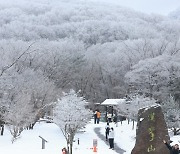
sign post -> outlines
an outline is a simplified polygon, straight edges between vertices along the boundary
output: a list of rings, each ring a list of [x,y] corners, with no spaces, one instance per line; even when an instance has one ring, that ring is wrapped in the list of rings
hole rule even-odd
[[[93,152],[97,152],[97,139],[93,139]]]
[[[44,137],[39,136],[42,140],[42,149],[45,149],[45,142],[49,142],[47,141],[43,138]]]

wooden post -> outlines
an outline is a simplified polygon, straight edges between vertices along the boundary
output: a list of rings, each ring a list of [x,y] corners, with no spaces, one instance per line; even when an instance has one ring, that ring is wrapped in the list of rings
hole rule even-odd
[[[78,137],[78,146],[80,144],[79,139]]]
[[[43,138],[44,137],[39,136],[42,140],[42,149],[45,149],[45,142],[49,142],[47,141]]]

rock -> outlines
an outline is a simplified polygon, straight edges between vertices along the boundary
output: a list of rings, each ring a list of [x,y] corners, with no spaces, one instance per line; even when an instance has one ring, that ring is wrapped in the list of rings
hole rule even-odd
[[[150,107],[141,109],[140,109],[138,113],[138,118],[136,134],[136,141],[135,146],[132,151],[131,154],[169,154],[169,151],[165,145],[164,146],[163,140],[169,141],[169,138],[167,126],[165,122],[161,107],[158,105]]]

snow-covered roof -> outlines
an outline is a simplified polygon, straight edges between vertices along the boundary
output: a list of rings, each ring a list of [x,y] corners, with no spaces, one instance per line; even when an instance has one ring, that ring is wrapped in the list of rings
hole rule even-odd
[[[102,105],[117,105],[126,101],[126,99],[107,99],[102,103],[100,104]]]

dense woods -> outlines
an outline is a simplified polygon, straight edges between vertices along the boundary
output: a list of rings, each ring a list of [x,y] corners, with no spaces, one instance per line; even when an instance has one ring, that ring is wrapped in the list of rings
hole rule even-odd
[[[55,0],[49,1],[36,0],[30,1],[22,0],[14,1],[10,0],[6,2],[0,1],[0,105],[7,114],[5,121],[19,128],[26,126],[35,121],[37,114],[40,110],[60,97],[62,91],[66,91],[73,89],[90,102],[94,103],[103,101],[107,98],[120,98],[137,93],[142,94],[156,100],[161,103],[171,96],[180,104],[180,89],[179,85],[180,81],[180,24],[178,11],[173,13],[168,17],[154,14],[150,15],[145,14],[129,9],[117,6],[85,1],[61,1]],[[33,119],[23,122],[26,117],[21,115],[28,114]],[[23,112],[19,109],[22,104],[27,104],[22,108]],[[19,122],[13,120],[16,114]]]

